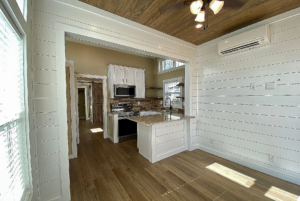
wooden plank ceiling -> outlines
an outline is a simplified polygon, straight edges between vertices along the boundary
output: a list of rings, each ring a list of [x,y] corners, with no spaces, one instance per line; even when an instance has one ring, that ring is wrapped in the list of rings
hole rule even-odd
[[[198,45],[252,24],[293,9],[299,7],[300,7],[300,0],[237,0],[244,5],[238,8],[232,8],[226,5],[226,1],[238,1],[236,0],[226,0],[223,9],[216,15],[208,8],[208,22],[209,28],[205,31],[194,28],[196,24],[194,20],[196,16],[189,11],[189,6],[181,6],[185,0],[79,0],[91,5],[144,25],[173,36],[188,42]]]

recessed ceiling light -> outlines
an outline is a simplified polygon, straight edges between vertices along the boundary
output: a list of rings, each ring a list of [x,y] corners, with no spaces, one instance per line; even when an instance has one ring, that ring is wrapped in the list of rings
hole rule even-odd
[[[204,26],[202,24],[198,24],[197,23],[196,28],[200,28]]]

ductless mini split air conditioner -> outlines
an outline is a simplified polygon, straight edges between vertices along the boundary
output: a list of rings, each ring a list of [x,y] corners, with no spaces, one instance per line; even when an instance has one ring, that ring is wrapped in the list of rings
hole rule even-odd
[[[240,52],[249,49],[266,45],[270,44],[271,40],[270,35],[270,26],[268,25],[263,25],[265,26],[258,27],[249,31],[234,36],[221,41],[218,44],[218,50],[219,54],[223,56]]]

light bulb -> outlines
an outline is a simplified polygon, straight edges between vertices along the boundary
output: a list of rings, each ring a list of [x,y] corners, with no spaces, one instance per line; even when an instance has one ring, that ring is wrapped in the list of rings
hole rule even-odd
[[[192,14],[198,14],[200,11],[203,5],[203,1],[202,0],[199,0],[192,2],[190,6],[190,10]]]
[[[214,0],[212,0],[210,4],[209,5],[210,9],[214,12],[214,14],[220,13],[219,12],[222,8],[224,4],[224,1]]]
[[[204,22],[205,20],[205,11],[200,11],[198,15],[197,13],[197,16],[195,20],[195,21],[200,22]]]

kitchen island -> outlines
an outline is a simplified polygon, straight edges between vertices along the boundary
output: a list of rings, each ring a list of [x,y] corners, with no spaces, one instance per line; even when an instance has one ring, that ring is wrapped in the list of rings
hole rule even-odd
[[[181,152],[187,150],[189,145],[189,141],[190,119],[195,118],[191,116],[186,116],[182,114],[169,112],[163,112],[163,113],[151,115],[144,116],[128,117],[129,120],[134,121],[138,123],[138,137],[137,145],[139,149],[139,153],[149,160],[152,164],[153,163]]]

